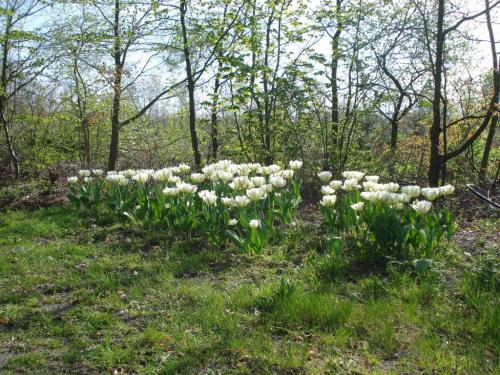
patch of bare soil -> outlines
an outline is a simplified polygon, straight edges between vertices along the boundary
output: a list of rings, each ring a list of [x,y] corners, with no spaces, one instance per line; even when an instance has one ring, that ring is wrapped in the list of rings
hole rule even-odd
[[[63,204],[67,201],[66,195],[67,193],[67,177],[71,175],[75,175],[79,169],[78,165],[60,162],[49,167],[40,174],[35,180],[23,179],[17,181],[7,177],[3,178],[3,182],[0,186],[0,210],[5,209],[34,209]]]

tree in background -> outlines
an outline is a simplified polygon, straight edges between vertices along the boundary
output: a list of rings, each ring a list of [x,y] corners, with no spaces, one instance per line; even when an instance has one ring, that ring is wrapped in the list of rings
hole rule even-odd
[[[0,15],[3,27],[1,38],[0,98],[0,121],[4,132],[9,158],[16,178],[20,178],[20,162],[14,146],[11,121],[15,113],[13,101],[20,92],[43,74],[57,57],[51,53],[47,53],[49,49],[54,30],[37,27],[30,27],[34,21],[48,6],[46,2],[35,0],[10,0],[1,2]]]

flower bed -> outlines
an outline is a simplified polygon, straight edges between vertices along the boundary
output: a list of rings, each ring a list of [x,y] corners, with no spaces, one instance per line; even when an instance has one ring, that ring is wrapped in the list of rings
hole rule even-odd
[[[290,224],[293,220],[297,207],[300,202],[300,183],[295,174],[303,166],[301,161],[289,161],[289,169],[282,169],[279,165],[262,166],[258,164],[235,164],[230,161],[223,160],[204,167],[202,173],[190,173],[190,167],[185,164],[159,170],[127,170],[119,172],[108,172],[105,176],[102,170],[81,170],[79,175],[68,179],[70,186],[69,198],[72,203],[89,215],[96,217],[103,215],[117,221],[127,220],[150,230],[169,230],[189,236],[200,235],[205,237],[213,244],[219,244],[225,239],[229,239],[248,253],[260,253],[280,224]]]
[[[302,161],[289,161],[287,170],[276,164],[265,166],[258,164],[235,164],[226,159],[204,167],[201,173],[192,173],[189,165],[184,164],[159,170],[129,170],[105,173],[101,170],[80,170],[79,175],[68,179],[70,185],[69,200],[88,215],[107,218],[113,221],[127,221],[153,231],[171,231],[189,236],[202,236],[216,246],[229,239],[247,253],[260,253],[272,237],[279,237],[279,226],[293,223],[300,200],[300,180],[297,175],[302,167]],[[342,180],[332,180],[332,173],[325,170],[317,174],[322,184],[319,208],[324,218],[326,249],[335,257],[338,264],[342,264],[344,248],[349,247],[357,257],[382,257],[396,259],[412,259],[419,270],[429,266],[436,251],[442,247],[444,239],[450,239],[455,230],[452,214],[448,210],[433,208],[432,201],[454,193],[454,187],[450,185],[437,188],[421,188],[417,186],[400,186],[394,182],[380,183],[378,176],[367,176],[361,171],[344,171]]]

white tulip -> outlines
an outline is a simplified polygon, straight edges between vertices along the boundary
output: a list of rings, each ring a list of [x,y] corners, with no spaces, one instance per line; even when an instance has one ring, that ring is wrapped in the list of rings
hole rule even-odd
[[[248,197],[244,196],[237,196],[234,198],[234,202],[237,207],[243,208],[247,206],[250,202],[250,200]]]
[[[251,172],[256,173],[261,167],[262,166],[258,163],[251,163],[250,162],[249,167],[251,171]]]
[[[432,203],[428,201],[422,200],[424,201],[415,201],[412,207],[417,213],[423,215],[429,212],[432,207]]]
[[[280,176],[270,176],[269,179],[270,184],[274,187],[277,188],[283,188],[286,184],[286,179]]]
[[[229,226],[234,226],[238,224],[238,223],[237,219],[230,219],[228,223]]]
[[[74,185],[78,183],[79,182],[79,178],[76,176],[71,176],[73,177],[69,177],[67,180],[70,185]]]
[[[211,164],[202,168],[202,172],[208,177],[210,177],[216,170],[213,164]]]
[[[379,179],[379,176],[373,175],[371,176],[365,176],[365,180],[368,182],[377,183]]]
[[[331,195],[335,194],[335,189],[334,189],[327,185],[323,185],[321,189],[321,193],[324,195]]]
[[[216,204],[217,202],[217,196],[215,192],[216,191],[203,190],[202,191],[198,193],[198,195],[202,200],[205,204],[212,206]]]
[[[180,181],[177,185],[177,187],[179,191],[179,193],[194,194],[198,189],[198,187],[189,183],[181,182]]]
[[[249,178],[246,176],[242,176],[238,177],[235,177],[230,185],[233,190],[243,190],[248,188],[251,186],[251,182]]]
[[[224,206],[233,207],[235,203],[233,198],[229,197],[221,197],[221,201]]]
[[[172,171],[168,168],[165,168],[154,172],[153,177],[154,180],[161,182],[165,182],[169,180],[173,175]]]
[[[246,194],[249,199],[254,202],[259,200],[265,198],[266,194],[262,188],[252,188],[246,190]]]
[[[271,184],[265,184],[260,187],[264,192],[265,193],[269,194],[270,193],[273,191],[273,185]]]
[[[281,167],[279,165],[273,164],[268,167],[271,169],[272,173],[277,173],[281,171]]]
[[[181,182],[181,180],[179,176],[175,176],[173,175],[166,181],[171,184],[176,184],[180,182]]]
[[[234,175],[232,173],[224,171],[218,171],[216,172],[218,179],[219,180],[220,180],[227,183],[228,182],[232,180]]]
[[[162,190],[163,194],[164,194],[168,197],[173,197],[178,195],[179,193],[179,189],[176,187],[167,187]]]
[[[350,206],[354,211],[358,212],[362,210],[363,210],[364,206],[364,202],[359,202],[355,204],[353,204]]]
[[[126,177],[120,174],[114,174],[106,176],[106,180],[110,182],[111,183],[115,183],[122,186],[127,185],[129,181]]]
[[[375,192],[361,192],[360,197],[361,195],[361,199],[368,201],[373,201],[377,200],[377,197]]]
[[[381,191],[373,193],[375,194],[375,199],[373,200],[385,203],[391,205],[393,205],[399,202],[398,199],[398,194],[393,193],[386,191]]]
[[[397,198],[399,203],[408,203],[410,201],[411,197],[409,195],[402,193],[398,194],[397,193]]]
[[[348,179],[344,181],[344,183],[342,187],[343,190],[347,191],[351,191],[356,189],[358,180],[356,179]]]
[[[89,177],[91,175],[91,171],[89,170],[80,170],[79,172],[79,176],[84,177]]]
[[[364,190],[367,191],[377,191],[377,186],[379,185],[375,182],[371,181],[364,181],[362,185]]]
[[[252,183],[254,187],[260,187],[265,184],[266,181],[264,177],[260,176],[254,176],[256,177],[251,177],[251,183]]]
[[[182,164],[179,164],[178,169],[180,173],[186,173],[190,171],[191,167],[188,165],[184,163],[180,163]]]
[[[385,185],[387,185],[387,191],[392,192],[397,192],[399,189],[399,184],[391,182]]]
[[[201,173],[195,173],[191,174],[191,180],[192,182],[197,184],[202,183],[205,179],[206,178],[205,174]]]
[[[282,175],[285,179],[289,179],[293,178],[294,174],[294,170],[288,169],[289,170],[284,170],[282,171]]]
[[[141,184],[142,184],[146,183],[149,178],[149,174],[148,173],[140,172],[142,173],[138,173],[133,176],[133,180]]]
[[[251,168],[249,164],[241,164],[237,166],[237,173],[241,176],[247,176],[250,174],[251,170]]]
[[[250,219],[249,225],[251,228],[256,229],[261,227],[261,221],[257,219],[252,219],[251,221]]]
[[[289,165],[290,169],[294,170],[298,170],[302,168],[303,162],[299,160],[291,160],[293,161],[289,161]]]
[[[102,169],[93,169],[92,171],[92,175],[93,174],[96,176],[102,176],[104,173]]]
[[[453,185],[448,185],[450,184],[446,185],[445,185],[439,188],[440,192],[440,194],[445,196],[453,194],[455,189]]]
[[[336,195],[326,195],[324,196],[323,196],[321,201],[320,202],[321,205],[327,207],[333,207],[336,202]]]
[[[352,180],[360,181],[362,179],[365,174],[365,173],[357,171],[344,171],[342,174],[342,175],[345,179]]]
[[[329,187],[330,187],[336,191],[337,190],[342,186],[343,182],[344,181],[338,180],[332,180],[331,182],[330,180]]]
[[[129,170],[125,170],[121,172],[122,175],[128,178],[132,178],[136,173],[136,171],[131,169],[127,169]]]
[[[422,196],[424,196],[428,201],[432,201],[439,197],[441,192],[439,188],[422,188],[421,191]]]
[[[123,186],[128,185],[130,180],[124,176],[120,176],[120,178],[118,178],[117,183],[121,186]]]
[[[318,172],[318,176],[320,180],[323,184],[327,184],[329,182],[332,177],[332,173],[328,171],[323,171],[319,173]]]
[[[221,170],[226,170],[235,164],[230,160],[221,160],[214,164],[214,165],[216,169]]]
[[[415,198],[419,196],[420,194],[420,186],[412,185],[408,186],[404,186],[401,188],[401,192],[411,197],[411,198]]]
[[[267,176],[273,173],[273,171],[270,166],[263,166],[262,169],[262,174],[265,176]]]

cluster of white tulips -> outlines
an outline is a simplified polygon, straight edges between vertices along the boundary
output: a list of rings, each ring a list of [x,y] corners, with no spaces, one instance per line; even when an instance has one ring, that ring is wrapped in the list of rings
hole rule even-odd
[[[259,163],[236,164],[228,160],[222,160],[202,168],[202,173],[192,173],[189,165],[183,164],[158,170],[136,170],[112,171],[105,174],[102,170],[81,170],[78,176],[67,178],[70,185],[69,199],[90,214],[115,219],[125,219],[149,229],[159,230],[166,229],[190,235],[195,232],[200,232],[213,242],[219,244],[223,238],[228,238],[249,252],[259,252],[274,232],[276,225],[291,223],[300,200],[300,185],[295,173],[302,168],[302,161],[290,161],[287,169],[275,164],[262,167]]]
[[[438,198],[453,194],[455,188],[451,185],[433,188],[422,188],[418,186],[400,186],[395,182],[379,183],[379,176],[371,176],[359,171],[346,171],[342,173],[343,180],[332,180],[332,172],[324,171],[317,174],[322,184],[321,192],[322,196],[319,205],[327,226],[330,243],[335,243],[330,239],[342,236],[351,239],[355,248],[364,256],[376,256],[383,255],[395,258],[409,257],[420,258],[418,257],[432,258],[445,233],[449,239],[455,230],[452,215],[446,210],[431,210],[433,206],[432,202]]]

